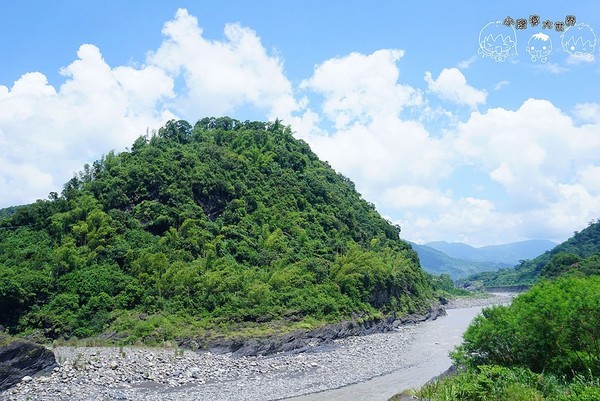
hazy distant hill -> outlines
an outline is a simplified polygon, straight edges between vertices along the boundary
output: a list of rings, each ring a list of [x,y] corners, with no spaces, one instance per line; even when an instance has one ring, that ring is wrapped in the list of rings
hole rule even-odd
[[[487,286],[501,286],[530,285],[536,282],[540,275],[549,278],[555,275],[559,275],[568,270],[579,269],[584,275],[600,270],[600,220],[590,223],[588,227],[579,232],[575,232],[574,236],[562,243],[530,260],[524,261],[514,268],[510,269],[503,269],[496,272],[486,272],[474,275],[466,279],[470,281],[480,281]]]
[[[486,271],[494,271],[513,266],[508,264],[483,261],[473,261],[462,259],[452,257],[441,251],[429,246],[410,243],[414,250],[418,253],[422,268],[429,273],[437,275],[442,274],[447,274],[454,280],[468,275]]]
[[[5,218],[3,217],[8,217],[14,214],[20,208],[24,206],[12,206],[10,207],[0,209],[0,219]]]
[[[444,253],[451,257],[476,262],[491,262],[513,266],[521,262],[520,261],[534,258],[555,247],[557,244],[551,241],[545,240],[530,240],[501,245],[494,245],[477,248],[461,243],[450,243],[442,241],[432,242],[425,244]]]

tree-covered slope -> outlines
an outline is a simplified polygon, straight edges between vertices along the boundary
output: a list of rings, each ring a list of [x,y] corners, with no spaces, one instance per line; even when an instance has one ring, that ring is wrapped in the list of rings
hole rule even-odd
[[[9,207],[0,209],[0,219],[8,217],[12,215],[17,211],[20,206],[13,206]]]
[[[432,294],[429,280],[420,267],[416,253],[398,237],[399,228],[386,221],[356,192],[353,183],[319,160],[305,142],[293,138],[289,129],[275,123],[241,122],[227,118],[204,118],[193,127],[185,121],[172,121],[150,138],[139,137],[128,152],[108,154],[65,184],[61,195],[50,193],[50,199],[17,209],[14,214],[0,220],[0,323],[14,332],[38,330],[48,337],[89,336],[114,330],[127,339],[157,341],[192,332],[196,335],[269,327],[311,326],[360,314],[403,313],[426,309]]]
[[[587,228],[579,232],[575,232],[574,236],[552,249],[533,259],[524,261],[513,269],[503,269],[496,272],[485,272],[469,277],[468,281],[481,281],[487,286],[497,286],[530,285],[537,281],[540,276],[550,278],[558,276],[571,271],[579,271],[585,274],[597,274],[600,270],[600,220],[589,224]]]
[[[513,266],[524,260],[532,259],[554,248],[558,244],[551,241],[545,240],[528,240],[506,244],[485,246],[478,249],[488,256],[486,260],[509,264]]]

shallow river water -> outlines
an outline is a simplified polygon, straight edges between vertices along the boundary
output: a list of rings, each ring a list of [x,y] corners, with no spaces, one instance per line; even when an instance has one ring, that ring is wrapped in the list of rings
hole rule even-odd
[[[451,363],[448,353],[461,342],[463,333],[476,315],[481,311],[481,307],[451,309],[447,311],[447,316],[436,320],[419,324],[416,329],[414,341],[411,342],[405,353],[405,357],[408,364],[393,372],[359,383],[336,389],[299,397],[289,398],[285,401],[345,401],[349,400],[358,401],[386,401],[392,396],[406,389],[419,387],[432,378],[442,373],[450,367]]]

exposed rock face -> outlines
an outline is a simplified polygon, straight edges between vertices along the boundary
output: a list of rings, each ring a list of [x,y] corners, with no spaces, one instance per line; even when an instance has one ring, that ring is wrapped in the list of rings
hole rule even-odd
[[[235,356],[239,357],[267,355],[283,352],[301,353],[307,351],[314,351],[316,347],[331,344],[334,340],[354,336],[360,336],[377,333],[389,332],[404,324],[412,324],[437,318],[446,314],[445,310],[440,307],[434,307],[424,314],[416,314],[397,317],[393,315],[384,319],[364,321],[360,323],[356,321],[346,321],[329,325],[310,331],[296,331],[282,336],[263,339],[227,340],[210,344],[207,348],[214,353],[226,353],[231,352]],[[186,346],[186,340],[179,345]]]
[[[25,377],[30,377],[40,373],[45,373],[57,366],[56,360],[53,352],[40,345],[24,341],[15,341],[5,346],[0,347],[0,391],[4,390],[19,382]]]

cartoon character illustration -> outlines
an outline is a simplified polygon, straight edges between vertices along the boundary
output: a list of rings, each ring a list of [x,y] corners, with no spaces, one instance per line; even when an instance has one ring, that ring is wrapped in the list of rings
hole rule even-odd
[[[543,33],[538,33],[531,36],[529,40],[526,48],[527,52],[531,55],[531,59],[534,63],[539,59],[543,63],[547,62],[547,57],[552,51],[552,42],[549,36]]]
[[[514,55],[517,55],[517,42],[516,31],[512,25],[507,26],[500,21],[496,21],[489,23],[482,28],[479,35],[479,48],[478,53],[484,57],[489,57],[493,59],[497,62],[503,62]]]
[[[573,26],[568,27],[561,36],[561,42],[563,50],[567,53],[572,56],[585,58],[589,61],[593,61],[595,48],[597,42],[595,32],[588,24],[580,23]]]

